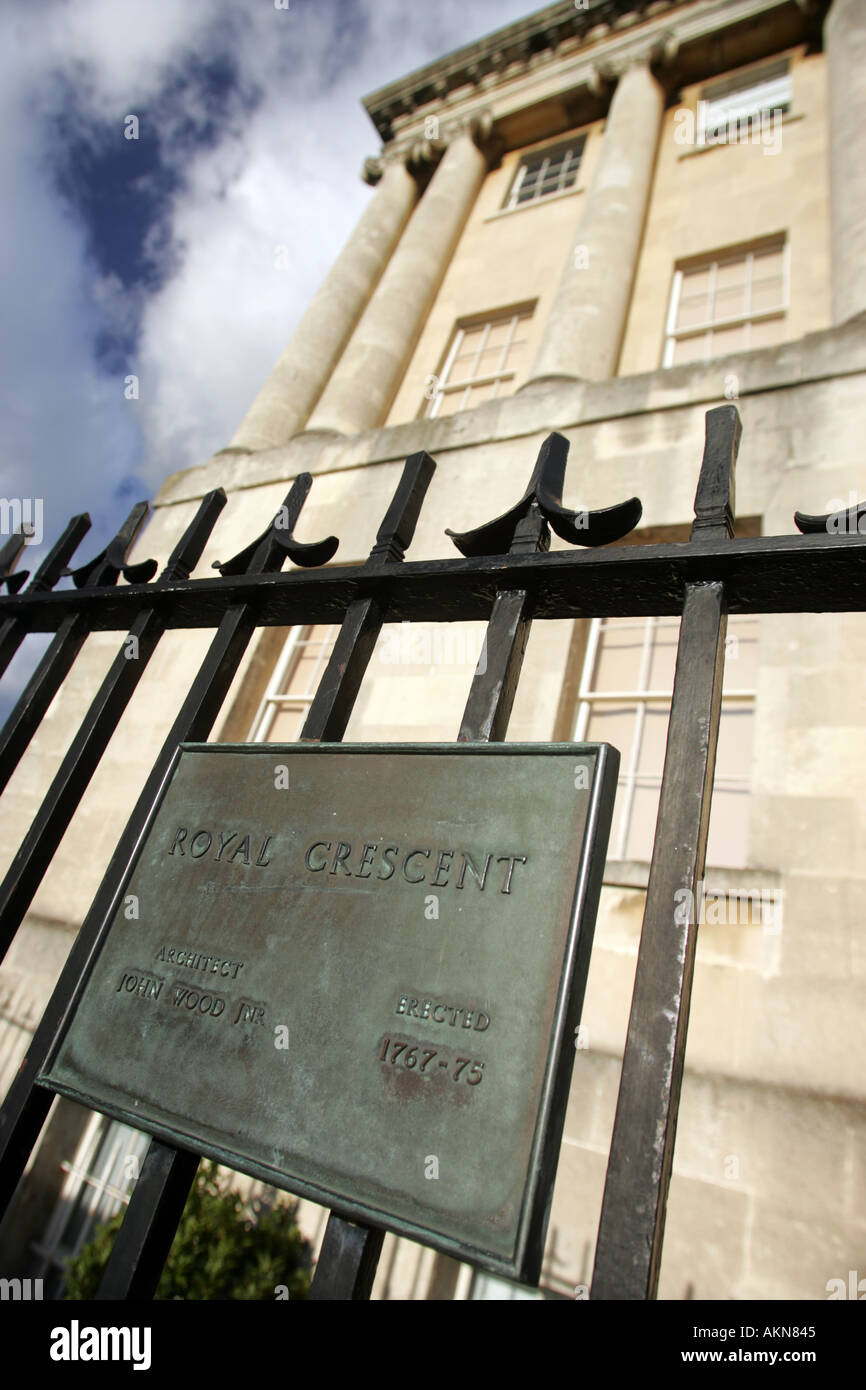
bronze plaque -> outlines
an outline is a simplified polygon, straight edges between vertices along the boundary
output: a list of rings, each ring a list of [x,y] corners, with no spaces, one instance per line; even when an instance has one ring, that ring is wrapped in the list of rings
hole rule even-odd
[[[103,932],[103,944],[42,1078],[50,1088],[166,1140],[374,1225],[380,1225],[502,1274],[537,1282],[610,823],[618,756],[608,745],[198,745],[183,745]]]

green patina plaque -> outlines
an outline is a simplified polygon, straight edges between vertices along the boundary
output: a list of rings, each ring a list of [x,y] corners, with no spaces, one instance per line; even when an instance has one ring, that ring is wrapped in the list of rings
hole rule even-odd
[[[211,745],[183,745],[104,930],[103,944],[41,1080],[52,1089],[181,1147],[187,1147],[362,1221],[386,1227],[499,1273],[534,1282],[538,1276],[613,803],[618,754],[606,745]]]

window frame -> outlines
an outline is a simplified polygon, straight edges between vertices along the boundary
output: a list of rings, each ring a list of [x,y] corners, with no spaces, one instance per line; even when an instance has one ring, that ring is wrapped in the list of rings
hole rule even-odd
[[[248,737],[249,742],[269,742],[268,735],[278,713],[283,709],[294,706],[306,717],[339,631],[339,624],[307,624],[292,626],[276,662],[252,723]],[[309,635],[315,626],[327,626],[328,633],[320,642],[320,649],[305,692],[294,693],[286,689],[304,649],[315,642]]]
[[[671,705],[673,689],[663,690],[625,688],[620,690],[595,689],[591,684],[605,623],[615,623],[618,632],[631,627],[644,632],[639,671],[639,684],[646,687],[653,653],[653,636],[661,627],[678,628],[680,620],[663,616],[652,616],[644,618],[624,619],[591,618],[577,696],[577,709],[573,737],[575,742],[585,742],[589,723],[594,708],[608,704],[632,704],[636,711],[629,752],[623,751],[617,782],[617,798],[624,790],[625,800],[618,819],[612,827],[608,859],[627,863],[635,794],[639,787],[661,787],[664,759],[655,775],[638,770],[648,705]],[[757,704],[757,687],[723,689],[721,709],[734,703],[749,703],[755,712]],[[743,778],[715,772],[714,786],[744,787]],[[759,622],[759,615],[738,615],[738,621]],[[723,869],[744,867],[736,865],[711,865],[707,867]],[[650,863],[648,859],[636,861]]]
[[[432,396],[425,398],[420,418],[427,419],[438,418],[442,402],[445,397],[486,385],[494,384],[493,400],[499,398],[498,388],[500,383],[512,381],[518,373],[516,368],[503,365],[494,371],[449,382],[449,376],[467,333],[483,328],[482,337],[474,359],[477,364],[486,348],[490,330],[506,321],[509,325],[507,336],[501,348],[500,362],[506,364],[520,322],[528,322],[533,318],[537,301],[523,303],[501,310],[459,319],[456,323],[440,369],[435,375],[436,388]],[[470,407],[464,404],[453,414],[457,414]]]
[[[99,1112],[92,1112],[71,1160],[64,1159],[59,1164],[64,1180],[41,1241],[33,1243],[31,1247],[40,1260],[38,1278],[49,1278],[52,1272],[59,1282],[53,1297],[60,1297],[65,1286],[65,1267],[91,1238],[97,1226],[108,1220],[128,1203],[135,1180],[132,1176],[125,1178],[123,1188],[110,1180],[119,1158],[143,1161],[151,1136]],[[86,1215],[73,1243],[65,1246],[63,1240],[71,1222],[82,1209]]]
[[[789,113],[794,105],[793,80],[790,59],[786,57],[768,64],[763,63],[704,86],[699,94],[696,142],[699,146],[734,142],[727,139],[732,126],[737,129],[741,121],[749,120],[765,111]],[[773,94],[774,89],[779,91],[781,99],[777,99]],[[718,138],[721,132],[726,136],[724,141]],[[714,110],[720,114],[713,117]]]
[[[583,162],[588,133],[584,131],[569,139],[523,151],[519,164],[501,207],[501,211],[513,211],[545,202],[549,199],[560,196],[576,187]],[[529,167],[540,157],[542,161],[536,189],[532,196],[521,200],[518,195],[525,182]],[[557,178],[557,187],[547,192],[541,192],[551,160],[564,155],[563,168]],[[567,183],[563,182],[565,176],[573,174]]]
[[[740,326],[749,327],[752,323],[786,317],[790,310],[790,241],[786,231],[735,247],[723,248],[700,257],[691,257],[675,266],[665,325],[661,367],[666,368],[676,365],[688,366],[718,360],[711,354],[692,359],[687,363],[673,363],[673,357],[678,343],[693,338],[699,338],[716,330]],[[698,270],[709,270],[713,297],[719,267],[741,261],[746,262],[747,305],[744,313],[705,321],[678,332],[676,328],[684,278]],[[781,250],[781,299],[778,306],[754,311],[750,307],[753,267],[756,256],[774,249]],[[748,345],[739,351],[753,351]]]

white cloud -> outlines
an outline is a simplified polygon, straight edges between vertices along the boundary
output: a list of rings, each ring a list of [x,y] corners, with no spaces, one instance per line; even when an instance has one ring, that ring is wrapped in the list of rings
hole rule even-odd
[[[378,137],[359,101],[366,92],[527,12],[518,0],[352,0],[291,0],[291,10],[278,12],[268,0],[167,0],[131,6],[105,0],[34,5],[7,2],[0,19],[0,175],[7,246],[1,394],[4,423],[0,481],[7,496],[36,489],[46,497],[46,535],[56,534],[69,511],[88,505],[113,530],[126,506],[110,499],[110,487],[132,471],[143,473],[152,492],[177,467],[195,465],[226,444],[371,194],[358,177],[362,158],[378,150]],[[160,123],[164,154],[182,178],[150,249],[164,260],[167,279],[156,292],[130,291],[88,261],[85,228],[57,191],[51,171],[58,135],[52,117],[74,125],[79,136],[93,135],[93,121],[118,121],[133,111]],[[259,104],[234,100],[217,144],[205,145],[197,137],[208,114],[196,88],[182,84],[190,64],[226,52],[237,62],[243,90],[259,89]],[[124,400],[122,376],[107,378],[95,359],[94,340],[99,327],[126,327],[141,311],[140,398],[136,406]],[[279,244],[291,247],[290,270],[276,269],[273,253]]]

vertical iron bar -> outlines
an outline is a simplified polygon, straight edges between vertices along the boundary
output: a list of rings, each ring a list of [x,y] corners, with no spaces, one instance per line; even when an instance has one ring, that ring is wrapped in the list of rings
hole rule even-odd
[[[625,1052],[599,1228],[591,1295],[594,1300],[652,1299],[656,1295],[683,1071],[697,934],[699,883],[703,876],[721,703],[727,614],[723,582],[687,584],[682,616],[659,810]],[[733,535],[734,469],[741,429],[738,413],[732,405],[707,412],[705,449],[696,499],[692,538],[722,539]]]
[[[386,616],[383,608],[372,599],[355,599],[348,607],[330,658],[320,680],[299,738],[304,742],[341,741],[364,675]],[[400,481],[377,534],[377,538],[366,563],[367,568],[376,569],[400,563],[413,536],[422,503],[435,469],[435,462],[426,452],[421,451],[407,458]]]
[[[63,620],[47,650],[0,733],[0,792],[5,787],[54,697],[72,666],[88,634],[88,621],[84,614],[73,614]],[[147,518],[149,507],[146,502],[136,504],[107,548],[91,564],[83,582],[88,587],[104,584],[114,584],[119,576],[122,560]]]
[[[111,737],[165,629],[165,622],[152,607],[140,611],[76,734],[0,887],[0,960],[4,956]],[[187,577],[197,562],[227,497],[221,488],[205,496],[196,514],[166,564],[160,583]],[[134,656],[128,653],[125,646],[131,637],[135,640]]]
[[[27,530],[22,526],[17,530],[13,531],[8,540],[0,548],[0,587],[5,583],[9,593],[16,593],[26,581],[29,571],[15,573],[18,562],[22,555],[32,530]]]
[[[58,581],[69,562],[79,543],[91,526],[89,515],[85,513],[72,517],[61,537],[45,558],[27,587],[26,593],[45,592],[50,591]],[[6,619],[0,625],[0,675],[2,675],[27,634],[26,625],[19,619]]]
[[[162,1143],[152,1142],[145,1155],[140,1175],[136,1182],[135,1194],[140,1196],[134,1207],[131,1201],[123,1223],[124,1238],[122,1259],[114,1259],[114,1249],[95,1297],[99,1300],[147,1301],[152,1299],[157,1286],[200,1161],[196,1154],[175,1149]],[[158,1210],[161,1218],[155,1230],[149,1214]]]

